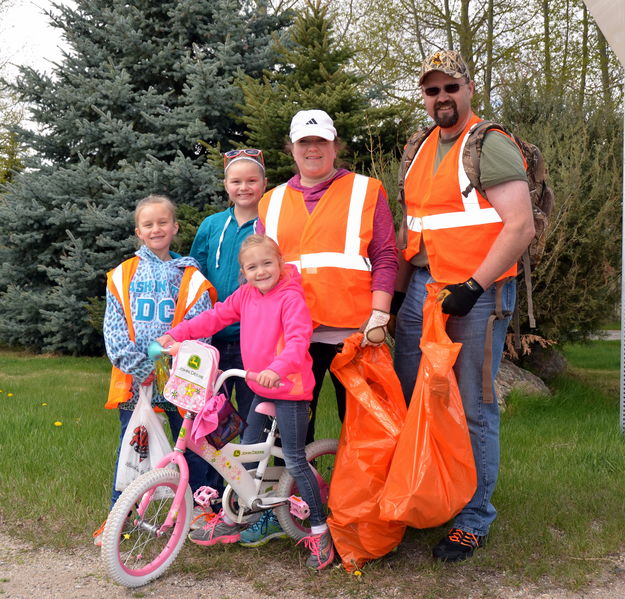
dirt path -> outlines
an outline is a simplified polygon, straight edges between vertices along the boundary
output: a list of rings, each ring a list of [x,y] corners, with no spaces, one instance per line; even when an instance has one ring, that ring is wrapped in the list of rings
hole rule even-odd
[[[303,590],[297,591],[276,588],[276,595],[268,595],[259,591],[254,585],[240,579],[199,580],[192,576],[165,577],[145,587],[138,589],[127,589],[108,581],[99,560],[99,552],[91,547],[62,552],[49,549],[33,548],[0,532],[0,599],[127,599],[136,597],[156,599],[178,599],[184,597],[190,599],[276,599],[310,599],[314,596]],[[465,599],[625,599],[625,556],[620,556],[614,563],[606,579],[598,581],[591,587],[578,592],[573,592],[559,589],[513,588],[503,586],[491,578],[485,584],[483,589],[471,589]],[[362,597],[377,599],[368,588]],[[404,599],[395,594],[385,595],[399,599]],[[352,592],[336,596],[353,596]],[[414,594],[414,599],[421,595]]]

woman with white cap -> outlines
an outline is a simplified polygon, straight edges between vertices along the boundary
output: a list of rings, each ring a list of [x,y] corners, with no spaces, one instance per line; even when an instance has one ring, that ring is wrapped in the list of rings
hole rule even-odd
[[[278,243],[286,261],[296,264],[301,273],[307,303],[313,319],[314,330],[310,349],[316,383],[311,404],[312,415],[306,442],[313,441],[316,406],[325,375],[337,351],[337,346],[348,336],[359,329],[364,332],[363,344],[380,344],[384,341],[398,264],[392,216],[382,184],[379,180],[354,173],[335,165],[340,144],[333,121],[323,110],[301,110],[292,118],[287,149],[293,157],[298,172],[287,183],[280,185],[264,195],[259,205],[259,232],[263,231]],[[331,374],[336,394],[339,418],[342,422],[345,412],[345,389],[335,376]]]

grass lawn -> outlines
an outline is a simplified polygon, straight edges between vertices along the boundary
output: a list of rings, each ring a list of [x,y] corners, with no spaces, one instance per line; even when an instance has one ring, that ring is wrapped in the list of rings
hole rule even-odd
[[[495,574],[500,582],[514,588],[527,583],[581,588],[585,582],[611,564],[611,556],[623,550],[621,510],[625,472],[625,440],[619,430],[618,380],[620,342],[599,341],[564,349],[571,366],[570,374],[552,383],[554,394],[551,398],[513,395],[502,418],[501,475],[493,502],[499,511],[486,547],[463,565],[443,565],[431,562],[430,549],[446,529],[408,530],[397,551],[365,567],[362,578],[351,577],[339,569],[320,576],[302,571],[302,552],[289,541],[274,542],[257,550],[228,545],[210,549],[211,560],[206,559],[206,549],[187,544],[170,572],[192,571],[202,578],[218,575],[221,570],[251,581],[258,590],[268,593],[297,586],[313,596],[326,597],[341,593],[356,597],[467,597],[467,588],[475,589],[471,596],[490,598],[488,579]],[[107,359],[52,357],[0,351],[0,375],[0,519],[4,532],[60,549],[91,543],[90,534],[106,516],[118,431],[117,412],[103,409],[110,369]],[[339,429],[329,387],[321,398],[320,436],[338,436]],[[259,573],[260,558],[270,566]]]

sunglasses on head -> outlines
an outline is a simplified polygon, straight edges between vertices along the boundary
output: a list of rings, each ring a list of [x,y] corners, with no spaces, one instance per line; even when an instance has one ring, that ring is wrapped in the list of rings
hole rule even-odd
[[[258,162],[264,166],[264,160],[262,150],[251,148],[244,149],[231,150],[224,153],[224,168],[230,162],[236,158],[241,157],[247,157]]]
[[[452,94],[457,93],[462,85],[466,85],[466,83],[449,83],[441,87],[443,88],[437,86],[427,87],[423,89],[425,95],[432,97],[436,96],[440,94],[441,90],[443,90],[448,94]]]

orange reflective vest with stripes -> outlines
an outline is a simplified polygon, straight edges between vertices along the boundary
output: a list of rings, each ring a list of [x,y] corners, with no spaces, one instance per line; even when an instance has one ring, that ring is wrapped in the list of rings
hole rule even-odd
[[[406,175],[405,182],[405,195],[408,233],[407,246],[403,251],[404,258],[409,261],[418,253],[422,238],[428,255],[430,271],[435,280],[449,284],[463,282],[471,277],[483,261],[503,227],[502,220],[493,206],[474,187],[465,195],[461,192],[469,187],[469,180],[463,165],[463,151],[472,127],[482,120],[473,114],[467,125],[434,172],[440,127],[436,127],[420,147]],[[516,264],[498,278],[502,279],[516,274]]]
[[[277,242],[283,253],[285,261],[294,264],[301,273],[306,302],[311,314],[314,326],[323,325],[342,328],[358,328],[371,312],[371,265],[368,255],[368,246],[372,239],[374,214],[382,184],[378,180],[354,173],[350,173],[332,182],[311,213],[307,209],[302,192],[294,190],[286,184],[280,185],[264,195],[259,205],[259,216],[265,227],[266,234]]]
[[[181,322],[202,295],[207,291],[213,303],[217,300],[217,292],[210,282],[205,278],[197,268],[188,265],[184,271],[171,327]],[[132,318],[130,302],[130,284],[139,264],[140,257],[135,255],[107,273],[107,289],[116,297],[123,309],[131,341],[135,342],[135,333]],[[108,397],[105,408],[112,409],[131,399],[132,375],[128,374],[113,366]]]

